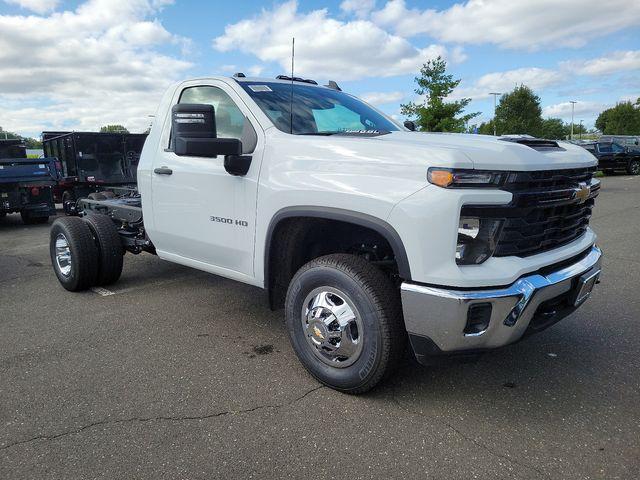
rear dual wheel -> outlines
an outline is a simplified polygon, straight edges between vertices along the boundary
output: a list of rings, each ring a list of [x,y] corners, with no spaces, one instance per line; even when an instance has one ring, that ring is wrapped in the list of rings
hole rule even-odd
[[[50,236],[50,252],[52,263],[56,276],[64,288],[70,291],[81,291],[97,285],[107,285],[113,283],[119,279],[123,264],[123,250],[118,233],[110,218],[100,215],[90,215],[84,218],[74,217],[64,217],[56,220],[52,226]]]

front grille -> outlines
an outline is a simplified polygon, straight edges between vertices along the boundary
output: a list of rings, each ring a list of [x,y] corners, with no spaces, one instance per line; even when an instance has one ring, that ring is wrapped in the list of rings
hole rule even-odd
[[[508,174],[505,182],[501,188],[513,193],[512,203],[505,206],[465,206],[462,210],[462,216],[503,219],[502,228],[497,238],[494,256],[531,256],[566,245],[579,238],[585,233],[591,216],[595,197],[599,194],[600,185],[598,180],[593,179],[594,168],[532,172],[514,172]],[[591,186],[587,199],[577,196],[577,189],[584,184]]]

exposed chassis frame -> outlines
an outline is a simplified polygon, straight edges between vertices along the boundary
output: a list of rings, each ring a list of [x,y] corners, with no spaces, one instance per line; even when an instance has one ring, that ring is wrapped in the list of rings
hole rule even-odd
[[[115,225],[122,242],[122,245],[125,250],[134,254],[138,254],[144,251],[152,254],[156,254],[155,248],[148,237],[144,228],[142,209],[139,195],[136,197],[131,197],[117,198],[105,200],[93,200],[85,198],[78,200],[77,205],[77,212],[79,216],[90,215],[105,215],[111,218]]]

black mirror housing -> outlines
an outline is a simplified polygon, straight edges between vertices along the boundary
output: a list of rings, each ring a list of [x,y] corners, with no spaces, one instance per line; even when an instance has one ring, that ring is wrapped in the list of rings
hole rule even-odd
[[[406,128],[411,131],[416,131],[417,128],[415,122],[414,122],[410,120],[407,120],[403,122],[405,127]]]
[[[236,176],[243,176],[248,173],[252,160],[251,156],[243,155],[243,145],[241,140],[234,138],[217,138],[217,134],[215,118],[215,110],[212,105],[204,104],[178,104],[172,107],[172,145],[174,153],[179,156],[211,157],[224,156],[224,168],[230,174]],[[252,135],[246,135],[252,151],[257,143],[257,137],[254,130]],[[243,131],[243,139],[245,136],[246,127]],[[248,122],[245,117],[245,128]]]
[[[174,151],[176,155],[183,156],[212,157],[216,157],[219,155],[240,155],[242,152],[242,144],[240,140],[233,138],[194,138],[176,137],[175,142],[175,147]]]

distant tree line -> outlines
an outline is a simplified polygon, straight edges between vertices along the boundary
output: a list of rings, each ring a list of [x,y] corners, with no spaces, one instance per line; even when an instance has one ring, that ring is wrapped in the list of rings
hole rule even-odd
[[[497,105],[494,118],[490,121],[469,125],[469,121],[478,116],[480,112],[468,113],[463,112],[472,99],[466,97],[456,101],[445,100],[460,83],[460,79],[454,79],[452,75],[446,73],[446,62],[439,57],[424,64],[415,80],[417,87],[414,91],[423,101],[416,103],[412,102],[401,105],[401,113],[413,120],[420,131],[437,132],[463,132],[487,134],[493,135],[494,129],[498,135],[511,134],[526,134],[541,138],[556,139],[565,139],[571,135],[571,124],[563,122],[560,118],[543,118],[540,97],[531,89],[525,85],[516,86],[513,91],[502,95]],[[635,102],[623,102],[600,113],[595,123],[596,129],[603,134],[640,135],[640,98]],[[574,136],[589,133],[583,125],[574,123],[573,128]]]
[[[24,137],[12,132],[6,131],[0,125],[0,140],[7,139],[18,139],[22,140],[29,149],[42,149],[42,143],[40,140],[30,137]]]

